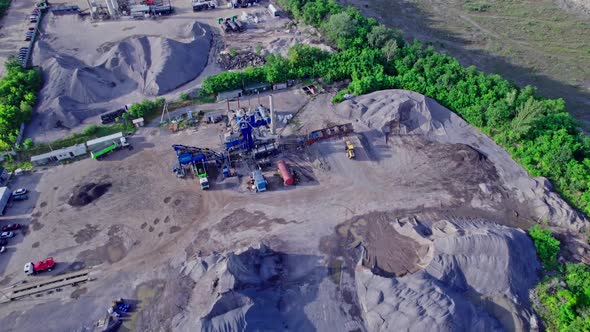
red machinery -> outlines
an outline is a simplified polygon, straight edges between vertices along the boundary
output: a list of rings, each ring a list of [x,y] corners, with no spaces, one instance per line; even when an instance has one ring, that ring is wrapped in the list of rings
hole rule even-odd
[[[289,170],[288,166],[286,164],[282,159],[277,162],[278,170],[283,180],[285,186],[294,185],[294,180],[293,176]]]

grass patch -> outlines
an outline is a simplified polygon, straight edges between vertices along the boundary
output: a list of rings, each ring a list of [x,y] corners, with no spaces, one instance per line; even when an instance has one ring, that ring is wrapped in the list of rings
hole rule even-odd
[[[488,3],[484,2],[475,2],[469,1],[464,3],[463,8],[470,11],[483,12],[485,12],[492,7],[492,5]]]

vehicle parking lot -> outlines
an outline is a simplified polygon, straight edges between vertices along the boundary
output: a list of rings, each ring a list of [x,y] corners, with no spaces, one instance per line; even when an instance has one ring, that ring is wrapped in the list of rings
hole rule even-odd
[[[20,48],[29,46],[30,41],[25,41],[26,32],[30,31],[29,28],[35,25],[30,23],[30,17],[32,12],[35,7],[35,1],[31,0],[24,0],[20,1],[14,1],[11,5],[7,13],[0,21],[1,28],[0,31],[0,37],[2,41],[0,44],[0,76],[4,76],[6,70],[3,63],[11,56],[17,56]]]
[[[20,188],[26,188],[28,193],[24,194],[29,198],[25,200],[15,200],[14,197],[11,197],[5,211],[4,215],[0,217],[0,229],[11,224],[18,224],[22,225],[20,229],[11,230],[14,234],[14,236],[6,239],[8,243],[5,246],[5,251],[0,254],[0,274],[4,275],[4,278],[0,279],[0,286],[5,286],[11,281],[12,277],[5,275],[7,263],[13,259],[17,251],[24,252],[30,251],[19,248],[25,237],[30,232],[31,224],[31,215],[34,209],[40,194],[36,189],[38,182],[41,177],[40,173],[29,173],[27,174],[12,177],[9,183],[9,187],[13,190]]]

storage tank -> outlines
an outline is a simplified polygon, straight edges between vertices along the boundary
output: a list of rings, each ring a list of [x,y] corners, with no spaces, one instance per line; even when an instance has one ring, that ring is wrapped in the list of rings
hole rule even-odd
[[[278,169],[281,176],[284,182],[284,185],[288,186],[294,184],[294,180],[286,164],[283,160],[279,160],[277,163]]]

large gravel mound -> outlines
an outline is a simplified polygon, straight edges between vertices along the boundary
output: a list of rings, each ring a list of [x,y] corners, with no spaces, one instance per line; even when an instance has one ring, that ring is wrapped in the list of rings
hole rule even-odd
[[[193,37],[187,42],[182,42],[160,36],[136,35],[113,42],[105,42],[97,48],[98,56],[89,58],[70,50],[63,52],[59,45],[54,46],[52,34],[41,35],[35,61],[41,65],[47,78],[46,83],[41,91],[39,113],[45,113],[48,127],[53,127],[58,120],[67,127],[74,127],[86,118],[97,115],[109,109],[93,104],[109,102],[117,98],[133,93],[149,97],[167,93],[196,78],[207,64],[209,50],[211,42],[211,36],[208,26],[194,24],[190,33]]]
[[[476,130],[456,114],[443,107],[435,101],[415,92],[400,90],[385,90],[353,98],[338,105],[335,110],[341,116],[352,119],[357,119],[369,128],[378,131],[382,135],[390,138],[410,136],[420,136],[434,142],[448,144],[464,144],[476,149],[491,161],[505,186],[512,191],[520,202],[530,206],[532,216],[538,220],[547,220],[550,225],[567,228],[576,232],[583,232],[589,229],[588,222],[584,217],[572,208],[552,190],[551,183],[544,177],[530,178],[526,171],[512,159],[508,153],[486,136]]]
[[[424,232],[414,232],[410,223],[395,223],[394,228],[424,243],[430,242],[434,254],[425,270],[397,278],[388,278],[375,274],[368,268],[359,265],[355,272],[359,299],[369,331],[396,331],[401,330],[424,331],[452,331],[475,330],[479,331],[502,330],[529,330],[536,325],[528,299],[528,292],[537,283],[537,271],[540,267],[535,255],[533,244],[523,231],[484,221],[444,220],[433,223],[429,236],[424,236]]]

